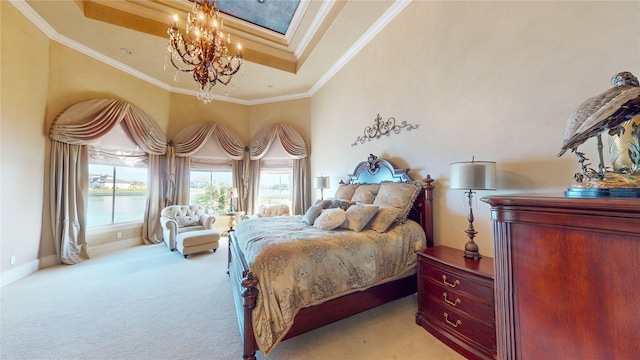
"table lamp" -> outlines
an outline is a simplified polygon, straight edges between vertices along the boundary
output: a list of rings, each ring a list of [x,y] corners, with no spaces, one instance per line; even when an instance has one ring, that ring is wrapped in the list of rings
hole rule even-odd
[[[323,193],[324,189],[328,189],[330,186],[330,178],[327,176],[319,176],[321,177],[316,177],[314,180],[314,188],[316,189],[320,189],[321,193],[321,200],[323,200]]]
[[[459,162],[450,164],[450,189],[457,189],[466,190],[469,203],[469,214],[468,219],[469,225],[466,231],[469,240],[465,245],[464,256],[469,258],[480,259],[481,257],[478,246],[474,241],[474,238],[477,233],[473,226],[474,218],[472,208],[472,201],[474,190],[496,190],[496,163],[489,161],[475,161],[473,157],[471,162]]]
[[[230,196],[229,194],[230,200],[230,212],[234,212],[235,211],[234,204],[234,199],[238,197],[238,189],[234,187],[235,188],[230,189]]]

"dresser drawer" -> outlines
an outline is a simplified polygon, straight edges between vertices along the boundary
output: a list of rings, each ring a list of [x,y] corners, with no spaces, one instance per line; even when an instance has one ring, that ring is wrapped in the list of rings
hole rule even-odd
[[[494,290],[492,281],[488,282],[469,274],[451,267],[447,267],[435,261],[423,260],[420,265],[423,279],[429,279],[448,288],[482,299],[488,302],[493,303]]]
[[[494,326],[495,317],[494,302],[489,302],[472,297],[464,293],[458,292],[443,285],[438,284],[428,279],[423,279],[422,288],[425,296],[431,296],[434,302],[438,303],[445,308],[454,308],[480,320],[491,326]]]
[[[427,301],[422,311],[431,324],[445,330],[455,336],[461,338],[465,343],[473,342],[480,346],[487,352],[494,353],[496,348],[496,333],[495,326],[488,326],[480,322],[474,320],[463,313],[455,309],[447,308],[434,301]]]

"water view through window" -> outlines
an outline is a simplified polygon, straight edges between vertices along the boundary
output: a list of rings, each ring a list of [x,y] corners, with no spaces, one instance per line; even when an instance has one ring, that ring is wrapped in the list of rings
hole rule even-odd
[[[276,204],[286,204],[291,206],[291,180],[292,176],[290,172],[285,173],[281,172],[270,172],[262,171],[260,177],[259,205]]]
[[[143,220],[146,203],[146,193],[147,169],[119,166],[99,165],[89,164],[89,191],[87,215],[87,226],[91,227]]]

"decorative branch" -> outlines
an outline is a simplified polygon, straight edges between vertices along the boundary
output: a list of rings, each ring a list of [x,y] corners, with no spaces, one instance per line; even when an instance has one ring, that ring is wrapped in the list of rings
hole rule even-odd
[[[364,144],[365,141],[370,141],[373,139],[378,139],[382,136],[388,136],[392,133],[399,134],[402,128],[406,128],[407,131],[418,128],[419,124],[409,124],[405,121],[403,121],[398,125],[394,117],[390,117],[387,121],[383,121],[378,113],[373,125],[365,127],[363,136],[358,136],[355,142],[350,145],[353,146],[357,146],[359,141],[360,144]]]

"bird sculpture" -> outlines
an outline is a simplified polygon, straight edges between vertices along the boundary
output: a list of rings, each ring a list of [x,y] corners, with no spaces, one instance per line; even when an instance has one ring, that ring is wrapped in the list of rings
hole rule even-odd
[[[612,77],[611,82],[612,87],[599,95],[590,98],[583,102],[573,114],[567,120],[566,130],[562,147],[557,156],[561,156],[569,149],[575,153],[582,168],[582,175],[588,178],[595,177],[601,179],[604,175],[605,168],[603,159],[601,134],[608,129],[609,135],[619,135],[624,132],[623,124],[640,114],[640,84],[637,78],[630,72],[620,72]],[[587,159],[582,152],[577,152],[577,147],[584,143],[590,138],[595,136],[598,138],[599,169],[596,174],[590,173],[584,163]]]

